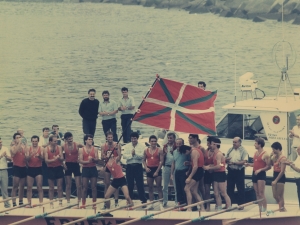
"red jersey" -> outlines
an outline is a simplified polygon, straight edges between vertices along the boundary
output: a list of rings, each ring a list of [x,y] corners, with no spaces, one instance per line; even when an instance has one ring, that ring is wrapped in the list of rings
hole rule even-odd
[[[204,156],[204,165],[210,165],[214,164],[213,159],[214,154],[209,154],[212,152],[208,150],[206,150],[206,152]]]
[[[89,161],[89,156],[93,157],[91,158],[96,158],[96,156],[94,146],[93,146],[90,152],[91,153],[87,153],[86,148],[84,147],[82,148],[83,152],[83,161]],[[91,162],[87,164],[82,164],[83,167],[92,167],[96,166],[96,163],[95,162]]]
[[[42,159],[41,159],[37,156],[41,156],[42,155],[41,152],[41,148],[39,145],[38,148],[37,152],[33,155],[31,154],[35,153],[33,152],[33,148],[31,147],[30,146],[29,153],[31,156],[32,155],[31,157],[28,162],[28,167],[42,167]]]
[[[150,152],[150,148],[147,148],[146,153],[147,167],[158,167],[160,162],[159,151],[157,147],[155,151],[152,155]]]
[[[106,165],[106,166],[111,173],[112,177],[115,179],[124,177],[123,171],[122,170],[122,166],[115,162],[117,161],[114,160],[110,160]]]
[[[262,158],[265,153],[265,151],[261,152],[257,157],[257,153],[256,155],[257,152],[254,154],[253,161],[254,162],[253,165],[253,171],[256,171],[265,167],[266,167],[266,162],[262,160]]]
[[[219,151],[215,153],[213,157],[213,163],[215,167],[217,165],[217,161],[216,157],[219,152],[222,154],[221,164],[221,168],[217,170],[214,170],[214,172],[225,172],[226,163],[226,159],[225,158],[221,152],[222,151]]]
[[[49,160],[53,159],[57,156],[59,155],[59,148],[57,145],[55,151],[53,152],[51,152],[49,145],[47,148],[48,158]],[[53,162],[47,163],[47,166],[50,167],[57,167],[62,165],[61,161],[58,159]]]
[[[112,151],[113,151],[113,155],[115,158],[119,156],[118,155],[117,143],[115,142],[114,141],[112,146],[107,145],[109,144],[107,143],[104,144],[104,148],[102,149],[104,157],[107,159],[109,158],[107,158],[107,154],[109,151],[109,155],[110,155]],[[113,150],[114,148],[116,148],[114,151]]]
[[[26,167],[25,151],[26,150],[22,147],[21,151],[17,151],[17,153],[12,157],[13,161],[13,165],[15,166],[22,167]]]
[[[67,144],[64,145],[65,156],[66,162],[73,162],[77,163],[78,162],[78,158],[79,152],[76,144],[74,141],[73,145],[73,149],[71,150],[70,151]]]
[[[280,164],[281,159],[286,158],[285,156],[281,156],[275,163],[274,161],[273,168],[274,172],[281,172],[281,162]]]
[[[196,148],[192,148],[192,151],[196,150],[199,154],[198,163],[197,162],[198,166],[199,167],[203,167],[204,163],[204,157],[203,153],[200,148],[202,147],[200,146]],[[192,161],[192,168],[193,166],[193,159]]]

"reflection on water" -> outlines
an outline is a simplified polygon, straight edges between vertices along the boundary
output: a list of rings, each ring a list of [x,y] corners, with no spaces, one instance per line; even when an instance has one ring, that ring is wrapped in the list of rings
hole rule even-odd
[[[196,85],[199,80],[206,81],[210,90],[218,89],[218,98],[216,102],[217,120],[222,116],[222,105],[233,101],[234,90],[235,58],[236,54],[236,74],[239,76],[249,71],[253,72],[259,81],[259,85],[268,95],[276,93],[280,72],[272,60],[272,47],[282,39],[281,24],[274,21],[258,23],[232,18],[222,18],[211,14],[191,15],[184,11],[169,10],[161,10],[136,6],[126,6],[110,4],[95,4],[89,3],[75,4],[53,3],[16,3],[0,2],[0,41],[1,45],[0,58],[0,79],[1,135],[7,146],[14,131],[19,127],[24,128],[26,137],[43,132],[42,127],[59,124],[64,132],[73,128],[81,128],[81,120],[78,114],[79,103],[86,96],[88,88],[96,88],[98,100],[103,90],[110,90],[112,100],[116,100],[121,97],[120,87],[129,86],[129,93],[139,102],[155,78],[156,72],[164,77]],[[285,23],[285,40],[290,41],[295,49],[300,49],[300,43],[296,41],[300,33],[299,27]],[[290,72],[290,78],[293,84],[299,84],[299,62]],[[99,140],[102,132],[99,128],[95,138]],[[81,135],[80,129],[77,135]]]

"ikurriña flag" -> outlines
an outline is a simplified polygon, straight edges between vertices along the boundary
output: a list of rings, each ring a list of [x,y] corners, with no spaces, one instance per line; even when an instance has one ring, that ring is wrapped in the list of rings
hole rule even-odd
[[[217,91],[206,91],[194,86],[168,79],[162,78],[157,78],[157,79],[149,93],[142,103],[133,119],[135,121],[156,127],[162,128],[168,130],[188,133],[216,135],[214,102],[217,95]]]

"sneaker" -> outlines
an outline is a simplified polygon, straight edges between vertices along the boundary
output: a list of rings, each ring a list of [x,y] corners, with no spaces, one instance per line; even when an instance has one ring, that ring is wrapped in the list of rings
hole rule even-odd
[[[26,205],[25,208],[33,208],[32,205]]]
[[[105,204],[104,204],[102,208],[100,209],[102,210],[106,210],[107,208]]]
[[[82,205],[78,208],[82,209],[86,209],[86,206],[84,205]]]
[[[8,208],[12,207],[10,206],[12,205],[6,205],[3,207]]]

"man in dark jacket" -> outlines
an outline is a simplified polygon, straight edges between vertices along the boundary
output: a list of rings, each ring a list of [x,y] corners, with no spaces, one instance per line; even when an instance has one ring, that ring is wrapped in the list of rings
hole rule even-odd
[[[94,89],[89,89],[88,94],[89,97],[82,100],[82,101],[79,108],[79,113],[83,120],[82,121],[83,131],[84,135],[89,134],[93,135],[94,136],[96,128],[96,124],[98,116],[99,108],[99,101],[96,99],[95,98],[96,90]]]

